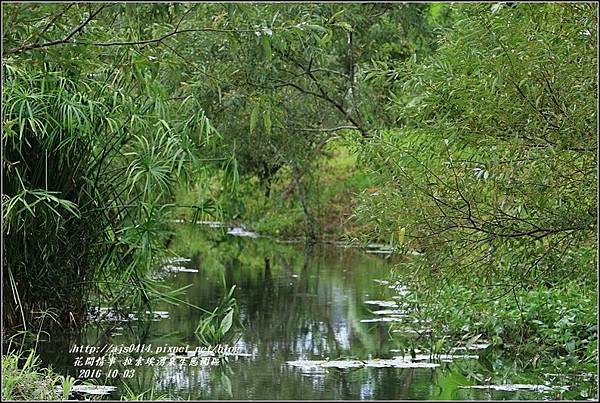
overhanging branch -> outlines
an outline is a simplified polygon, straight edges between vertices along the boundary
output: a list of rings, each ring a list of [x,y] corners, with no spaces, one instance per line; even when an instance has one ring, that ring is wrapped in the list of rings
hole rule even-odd
[[[52,41],[43,43],[35,43],[14,48],[8,50],[4,54],[10,54],[24,51],[29,50],[37,49],[68,43],[70,43],[72,37],[73,37],[84,29],[84,27],[90,23],[107,5],[102,5],[94,12],[89,15],[88,18],[70,32],[67,36],[62,39]],[[49,27],[45,27],[42,33],[46,31]]]

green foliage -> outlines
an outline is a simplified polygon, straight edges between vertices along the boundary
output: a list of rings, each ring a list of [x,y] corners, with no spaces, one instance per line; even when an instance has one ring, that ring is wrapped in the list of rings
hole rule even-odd
[[[213,311],[208,313],[199,321],[195,331],[196,336],[200,342],[207,346],[215,345],[226,341],[231,338],[231,329],[234,322],[234,315],[236,311],[237,304],[236,300],[233,296],[235,289],[235,284],[229,290],[223,298],[220,304]]]
[[[17,51],[10,46],[31,40],[28,33],[10,29],[5,38],[3,66],[3,233],[7,235],[3,265],[7,268],[4,303],[7,326],[28,325],[32,312],[55,308],[62,324],[77,325],[86,320],[86,306],[90,297],[104,296],[113,304],[146,305],[155,295],[147,275],[163,253],[165,239],[170,233],[166,223],[171,213],[174,188],[195,180],[202,163],[199,159],[201,149],[217,136],[198,101],[189,92],[174,89],[169,67],[164,66],[151,54],[143,54],[142,49],[95,46],[85,47],[69,42],[37,48],[35,43]],[[42,21],[49,15],[79,20],[95,15],[79,5],[56,5],[31,5],[30,11]],[[96,10],[105,11],[83,31],[101,38],[116,34],[100,27],[109,18],[117,18],[125,25],[134,23],[123,8],[103,5]],[[3,9],[6,18],[19,20],[25,15],[26,5],[12,5]],[[50,23],[47,34],[60,35],[61,28]],[[86,50],[84,58],[72,56],[76,49]],[[207,211],[200,202],[187,207]]]
[[[595,95],[597,91],[597,43],[596,6],[591,4],[537,4],[451,5],[452,24],[443,29],[438,48],[429,58],[394,64],[379,64],[371,73],[371,80],[387,82],[391,101],[385,106],[394,121],[357,147],[377,192],[365,191],[356,212],[362,231],[361,240],[389,243],[408,256],[402,265],[411,271],[402,278],[415,284],[415,294],[408,297],[414,318],[431,322],[431,331],[396,335],[404,345],[438,351],[482,334],[506,352],[518,352],[527,365],[568,371],[569,367],[595,372],[597,357],[597,296],[595,292],[597,268],[597,116]]]
[[[497,344],[541,345],[546,352],[589,361],[597,357],[592,305],[597,259],[597,25],[595,4],[285,4],[76,4],[16,3],[3,6],[3,216],[5,284],[4,312],[9,326],[26,325],[37,312],[54,308],[61,323],[82,323],[91,297],[140,308],[156,296],[175,301],[147,277],[162,257],[173,233],[167,224],[171,218],[250,220],[260,232],[320,237],[329,230],[339,236],[352,214],[357,218],[346,238],[388,243],[411,254],[411,265],[419,279],[430,276],[446,287],[438,299],[447,306],[423,309],[453,339],[484,334]],[[198,326],[199,339],[209,344],[232,335],[234,302],[231,292]],[[472,292],[474,284],[499,303],[463,306],[450,303]],[[577,286],[586,291],[581,309],[574,304]],[[445,334],[430,348],[445,348]],[[345,154],[347,146],[360,160]]]
[[[50,369],[39,369],[39,358],[34,351],[30,351],[27,355],[21,354],[8,354],[2,356],[2,400],[67,400],[72,386],[74,382],[73,378],[61,376],[55,373]]]
[[[124,390],[120,397],[120,400],[125,401],[146,401],[150,400],[153,401],[168,400],[169,395],[156,395],[155,392],[154,385],[149,389],[139,393],[134,392],[130,386],[123,382],[122,385]]]
[[[538,361],[542,362],[553,356],[580,358],[587,364],[593,364],[597,359],[597,338],[596,313],[594,301],[597,297],[595,290],[574,282],[565,284],[561,287],[516,291],[506,298],[501,298],[491,290],[483,288],[475,292],[472,287],[453,282],[442,288],[436,287],[428,281],[416,286],[414,296],[409,297],[410,304],[418,310],[420,317],[430,319],[433,332],[430,337],[439,341],[449,337],[445,342],[446,347],[451,347],[457,338],[464,340],[477,335],[482,335],[494,345],[527,353],[522,355],[529,357],[533,366]]]
[[[407,63],[399,76],[388,111],[396,116],[399,127],[380,131],[362,151],[363,160],[383,189],[377,197],[365,197],[359,212],[362,221],[372,221],[372,233],[382,241],[398,243],[397,231],[405,227],[403,247],[423,252],[421,269],[465,274],[483,273],[510,286],[525,284],[534,287],[541,282],[559,284],[565,277],[593,279],[596,256],[596,108],[594,98],[596,91],[596,27],[592,22],[595,5],[524,4],[513,7],[482,5],[455,5],[455,24],[447,30],[437,53],[421,63]]]

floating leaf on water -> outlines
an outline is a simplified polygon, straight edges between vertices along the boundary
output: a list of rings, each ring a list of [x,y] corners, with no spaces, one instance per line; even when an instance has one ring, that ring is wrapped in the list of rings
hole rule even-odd
[[[393,250],[368,250],[365,252],[369,253],[374,254],[392,254],[393,252]]]
[[[224,223],[216,221],[196,221],[196,224],[201,225],[206,225],[212,228],[217,228],[224,227],[225,225]]]
[[[394,333],[413,334],[417,335],[420,334],[428,333],[432,332],[432,329],[430,328],[417,329],[411,328],[403,328],[401,329],[395,329],[391,331]]]
[[[384,322],[399,322],[403,321],[402,317],[379,317],[381,318],[367,319],[360,320],[360,322],[365,323]]]
[[[244,229],[239,227],[236,227],[229,229],[226,234],[242,237],[258,238],[259,236],[256,232],[247,231]]]
[[[465,355],[443,354],[417,354],[416,356],[411,358],[415,361],[424,361],[428,360],[437,361],[437,360],[445,362],[450,362],[456,359],[479,359],[479,355]]]
[[[297,360],[299,361],[288,361],[287,364],[294,367],[298,368],[304,372],[314,373],[325,372],[321,365],[326,362],[325,360],[317,361]]]
[[[118,388],[114,386],[100,385],[73,385],[70,392],[75,392],[88,394],[95,395],[105,395],[109,394]]]
[[[410,291],[403,285],[399,283],[394,284],[387,287],[391,289],[392,289],[401,297],[410,294]]]
[[[169,312],[167,311],[146,311],[145,314],[147,315],[151,315],[153,316],[153,320],[156,321],[163,319],[168,319],[169,317]]]
[[[372,300],[367,300],[369,301],[364,301],[365,304],[373,305],[377,305],[382,307],[386,307],[393,308],[398,307],[398,303],[394,301],[390,301]]]
[[[366,249],[372,249],[370,250],[377,249],[393,250],[395,249],[393,246],[385,244],[381,244],[373,243],[372,244],[368,244],[366,247]]]
[[[163,270],[167,272],[176,273],[184,272],[191,273],[198,273],[198,269],[192,269],[181,266],[169,265],[165,265],[164,267],[163,265]]]
[[[186,263],[191,261],[191,259],[183,257],[177,256],[175,257],[168,257],[163,260],[163,262],[167,264],[182,263]]]
[[[327,361],[320,366],[323,368],[336,368],[340,369],[357,368],[363,367],[365,364],[361,361],[351,361],[337,360],[335,361]]]
[[[137,320],[137,318],[132,314],[125,315],[125,314],[118,312],[111,308],[107,307],[98,307],[92,308],[88,311],[88,317],[90,320],[99,321],[120,322],[132,320]]]
[[[460,388],[467,389],[489,389],[501,391],[509,391],[528,390],[536,392],[544,392],[554,390],[567,390],[568,388],[563,386],[557,387],[551,387],[544,385],[522,384],[503,384],[499,385],[461,385]]]
[[[372,312],[373,314],[380,315],[389,315],[406,316],[405,312],[400,310],[397,310],[386,309],[382,310],[377,310]]]
[[[218,228],[223,227],[226,225],[224,223],[215,221],[196,221],[195,224],[198,225],[206,225],[212,228]],[[182,219],[173,219],[175,220],[170,220],[170,222],[175,223],[181,224],[192,223]]]
[[[436,363],[422,362],[414,362],[407,358],[400,357],[396,357],[393,359],[376,359],[367,361],[365,365],[367,367],[384,368],[388,367],[399,368],[435,368],[441,365]]]
[[[487,348],[491,345],[488,343],[475,343],[468,346],[460,346],[451,348],[450,351],[452,353],[457,351],[476,350],[482,350]]]
[[[393,353],[403,352],[403,350],[399,349],[390,349],[389,351]],[[422,351],[419,349],[414,349],[415,354],[416,353],[420,353]]]

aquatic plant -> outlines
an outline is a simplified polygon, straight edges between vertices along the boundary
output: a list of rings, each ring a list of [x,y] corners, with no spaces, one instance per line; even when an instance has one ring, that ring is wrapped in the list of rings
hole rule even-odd
[[[4,64],[3,103],[3,201],[4,263],[4,314],[8,328],[31,325],[31,312],[54,309],[61,324],[77,326],[85,320],[89,297],[101,295],[113,304],[147,305],[154,295],[148,274],[161,257],[165,238],[171,233],[165,223],[170,215],[172,191],[200,166],[194,153],[214,132],[200,108],[191,101],[173,107],[159,106],[160,96],[140,103],[140,94],[133,95],[122,89],[115,92],[101,81],[85,78],[73,79],[64,72],[47,67],[41,71],[10,60]],[[182,118],[165,120],[169,113],[180,113]],[[190,125],[190,114],[200,125]],[[191,208],[202,209],[199,202]]]
[[[214,345],[222,342],[231,337],[231,331],[235,318],[234,316],[237,310],[237,301],[233,295],[236,287],[234,284],[222,298],[221,303],[210,312],[204,315],[199,321],[194,333],[199,341],[205,345]]]

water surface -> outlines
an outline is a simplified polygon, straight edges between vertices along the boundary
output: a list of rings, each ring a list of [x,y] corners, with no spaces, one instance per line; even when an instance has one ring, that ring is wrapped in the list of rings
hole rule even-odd
[[[302,245],[285,245],[267,240],[242,238],[224,234],[218,242],[187,247],[185,259],[177,263],[188,271],[164,274],[163,283],[174,289],[191,284],[182,298],[192,305],[210,309],[216,307],[231,286],[236,285],[235,294],[240,314],[229,333],[232,337],[223,343],[237,348],[244,355],[219,361],[218,365],[139,365],[104,367],[96,382],[119,386],[112,398],[124,393],[123,381],[137,394],[153,388],[154,397],[186,399],[484,399],[540,399],[545,395],[527,390],[509,392],[485,389],[465,389],[460,386],[477,384],[472,374],[485,373],[485,366],[476,359],[458,359],[451,362],[441,362],[438,368],[357,368],[310,371],[288,365],[288,361],[338,359],[364,360],[394,357],[404,346],[393,340],[389,323],[366,323],[360,321],[377,317],[373,311],[381,308],[364,301],[389,300],[398,295],[380,281],[388,279],[391,262],[385,256],[329,245],[306,247]],[[76,377],[87,367],[75,366],[74,359],[87,354],[69,354],[68,350],[74,343],[96,345],[128,345],[140,343],[153,346],[187,346],[192,349],[202,345],[194,333],[203,312],[187,304],[172,305],[161,302],[155,310],[169,312],[153,321],[131,322],[109,332],[91,329],[74,340],[58,339],[41,346],[42,358],[60,371]],[[107,379],[107,372],[118,367],[119,376]],[[128,379],[122,376],[128,367],[131,371],[127,373]],[[128,354],[135,360],[141,354]]]

